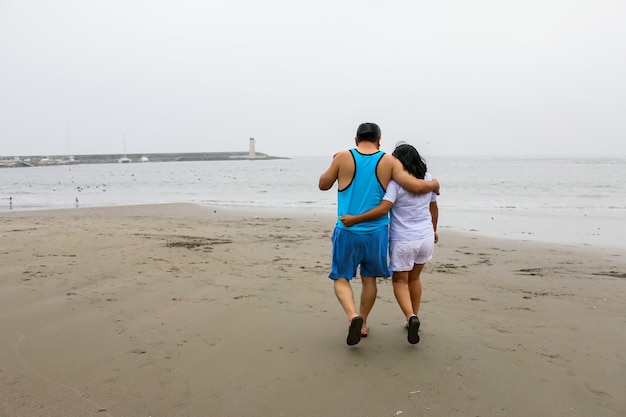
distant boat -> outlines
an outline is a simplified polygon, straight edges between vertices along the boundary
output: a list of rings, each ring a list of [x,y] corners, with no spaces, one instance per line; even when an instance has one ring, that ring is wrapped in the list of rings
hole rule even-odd
[[[142,162],[149,162],[149,160],[147,156],[142,156],[140,160]]]
[[[119,159],[118,162],[119,163],[131,163],[132,161],[131,159],[126,156],[126,141],[125,134],[123,140],[124,152],[124,156]]]

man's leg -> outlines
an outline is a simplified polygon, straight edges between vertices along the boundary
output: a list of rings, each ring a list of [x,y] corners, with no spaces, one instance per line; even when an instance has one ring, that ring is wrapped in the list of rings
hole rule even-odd
[[[373,307],[376,299],[377,293],[377,288],[376,277],[365,277],[361,276],[362,284],[362,288],[360,306],[360,315],[364,318],[363,325],[361,332],[362,335],[366,335],[368,331],[367,324],[367,318]]]
[[[342,306],[348,317],[349,322],[353,318],[358,315],[356,309],[354,300],[353,293],[349,280],[345,278],[334,279],[334,290],[337,298]]]
[[[350,346],[358,344],[361,338],[361,330],[363,326],[363,318],[357,314],[354,301],[352,289],[349,280],[344,278],[341,278],[334,280],[334,285],[335,293],[339,301],[348,317],[349,323],[348,334],[346,342]]]
[[[389,277],[388,256],[388,228],[384,227],[376,231],[367,235],[367,243],[365,255],[360,264],[360,269],[362,284],[360,307],[359,311],[364,320],[362,330],[362,335],[367,335],[368,329],[366,322],[376,300],[377,292],[377,286],[376,277]]]

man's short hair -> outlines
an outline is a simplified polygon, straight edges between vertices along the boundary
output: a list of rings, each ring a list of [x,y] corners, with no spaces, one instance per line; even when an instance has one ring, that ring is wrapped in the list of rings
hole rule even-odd
[[[374,142],[381,137],[381,129],[377,124],[373,123],[362,123],[357,130],[356,137],[358,142],[365,141]]]

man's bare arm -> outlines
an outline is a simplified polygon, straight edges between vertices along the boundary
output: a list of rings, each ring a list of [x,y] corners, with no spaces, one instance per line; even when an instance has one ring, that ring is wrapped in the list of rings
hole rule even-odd
[[[338,162],[336,158],[337,154],[334,154],[333,160],[328,168],[320,177],[318,186],[320,190],[325,191],[330,189],[338,179],[339,170],[339,166]]]
[[[319,183],[319,189],[324,191],[332,188],[335,182],[338,181],[341,187],[341,181],[339,179],[341,170],[345,178],[346,167],[351,163],[352,159],[350,151],[342,151],[335,154],[329,168],[320,176]]]
[[[410,174],[405,170],[400,161],[394,158],[394,161],[392,167],[392,179],[409,192],[416,194],[424,194],[430,192],[432,192],[439,194],[440,183],[433,177],[432,181],[428,181],[416,178]]]

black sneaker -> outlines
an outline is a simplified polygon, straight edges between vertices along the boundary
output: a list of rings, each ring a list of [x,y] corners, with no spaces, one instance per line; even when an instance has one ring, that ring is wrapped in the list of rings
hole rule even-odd
[[[413,316],[409,319],[408,324],[408,332],[407,339],[410,344],[417,344],[420,340],[419,333],[420,322],[417,316]]]

